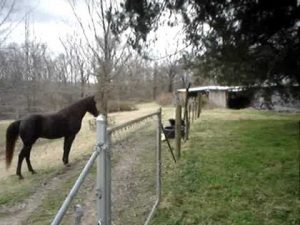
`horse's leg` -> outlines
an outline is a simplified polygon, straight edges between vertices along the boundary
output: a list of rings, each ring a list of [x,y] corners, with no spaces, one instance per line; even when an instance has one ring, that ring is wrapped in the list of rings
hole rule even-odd
[[[69,153],[73,142],[75,138],[75,135],[71,135],[73,136],[69,136],[65,137],[64,142],[64,146],[63,159],[63,163],[66,165],[68,165],[69,161]]]
[[[30,155],[32,146],[30,146],[30,148],[29,146],[27,150],[26,148],[26,153],[25,157],[28,168],[28,169],[32,174],[36,174],[35,170],[33,170],[30,160]]]
[[[20,177],[18,178],[22,179],[24,178],[21,173],[22,161],[23,163],[24,158],[25,158],[28,151],[28,147],[30,150],[31,146],[29,146],[23,145],[23,147],[20,153],[19,154],[17,167],[16,174]]]

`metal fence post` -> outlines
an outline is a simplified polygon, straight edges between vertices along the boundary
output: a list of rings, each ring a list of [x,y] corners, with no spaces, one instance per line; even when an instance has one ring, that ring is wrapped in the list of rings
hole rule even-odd
[[[111,147],[111,135],[108,135],[108,133],[106,133],[107,135],[106,143],[107,147],[106,156],[106,161],[107,165],[106,172],[106,182],[107,198],[107,205],[106,203],[107,211],[106,209],[107,215],[107,225],[111,225],[111,214],[112,216],[111,209],[111,204],[112,206],[111,199],[111,152],[112,154],[111,150],[110,145]]]
[[[110,164],[109,160],[110,160],[108,140],[107,131],[107,121],[103,115],[99,115],[96,120],[97,124],[96,132],[97,138],[97,145],[103,145],[103,149],[97,159],[97,167],[96,194],[97,198],[96,202],[97,208],[97,224],[102,225],[110,225],[110,221],[111,215],[110,217],[111,209],[110,211],[111,206],[110,199],[110,181],[111,183],[110,174],[110,167],[109,169]]]
[[[82,206],[80,204],[76,204],[74,208],[75,214],[75,225],[79,225],[83,224],[81,222],[82,216],[83,218],[84,212]]]
[[[148,225],[149,224],[152,217],[153,217],[154,213],[158,206],[160,202],[161,194],[161,122],[162,114],[161,107],[156,114],[155,112],[155,115],[157,115],[157,123],[156,142],[156,185],[156,195],[157,197],[155,203],[152,208],[144,224],[144,225]]]
[[[161,130],[162,112],[161,107],[158,112],[157,119],[158,120],[157,123],[157,158],[157,197],[159,203],[161,196]]]

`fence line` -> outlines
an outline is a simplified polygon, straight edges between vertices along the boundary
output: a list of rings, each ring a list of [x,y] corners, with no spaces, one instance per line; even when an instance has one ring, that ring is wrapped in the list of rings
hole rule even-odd
[[[73,200],[77,193],[85,178],[89,172],[93,165],[93,164],[102,150],[102,147],[100,146],[96,146],[95,149],[87,163],[79,176],[76,181],[74,185],[64,201],[58,212],[55,217],[51,224],[52,225],[59,225],[62,220],[72,200]]]
[[[150,221],[153,216],[155,211],[159,204],[161,196],[161,108],[157,112],[147,115],[112,128],[107,128],[107,122],[102,115],[98,116],[96,120],[97,127],[96,132],[97,137],[96,142],[96,146],[90,158],[64,201],[52,222],[51,225],[58,225],[62,220],[73,199],[74,199],[95,161],[97,162],[96,189],[96,200],[97,220],[97,224],[106,225],[111,225],[111,183],[112,179],[111,174],[111,151],[110,147],[111,143],[111,136],[116,132],[129,127],[153,117],[157,117],[156,132],[156,200],[150,212],[145,220],[145,225],[149,224]],[[80,219],[76,222],[80,221]]]
[[[158,110],[158,111],[141,117],[130,121],[120,125],[114,127],[107,130],[108,138],[108,140],[111,140],[111,136],[120,131],[128,128],[136,124],[140,123],[156,116],[157,117],[156,132],[156,198],[155,202],[152,207],[150,212],[147,217],[144,223],[144,225],[148,225],[156,210],[159,204],[161,196],[161,109]],[[111,225],[111,220],[110,223],[104,225]]]

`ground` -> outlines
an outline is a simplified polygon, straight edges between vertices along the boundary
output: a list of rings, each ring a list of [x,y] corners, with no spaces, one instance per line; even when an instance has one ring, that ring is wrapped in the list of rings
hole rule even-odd
[[[300,115],[295,113],[279,113],[268,111],[248,109],[236,110],[215,109],[203,111],[199,120],[195,121],[191,128],[189,141],[183,145],[181,158],[176,166],[168,160],[163,160],[163,198],[159,208],[151,224],[160,225],[206,225],[210,224],[219,225],[287,225],[300,224],[299,179],[299,153],[300,149],[299,128]]]
[[[218,109],[202,111],[201,118],[192,124],[190,140],[183,144],[182,159],[175,165],[164,142],[163,147],[163,184],[162,201],[152,224],[257,224],[299,224],[299,200],[297,200],[297,187],[299,179],[297,161],[299,154],[299,114],[272,113],[267,111]],[[70,157],[71,167],[64,167],[61,162],[62,152],[62,141],[39,141],[33,151],[32,160],[34,168],[38,171],[38,175],[31,175],[24,166],[24,180],[19,181],[15,175],[15,159],[11,169],[5,172],[3,152],[0,158],[0,201],[0,225],[28,224],[33,225],[49,224],[91,153],[95,140],[95,132],[90,122],[93,117],[87,116],[84,120],[83,127],[76,139]],[[113,194],[113,207],[114,224],[142,224],[155,198],[154,175],[153,164],[149,163],[154,155],[143,153],[151,151],[153,136],[153,120],[133,128],[135,134],[128,138],[128,131],[117,133],[115,139],[113,161]],[[92,169],[62,224],[74,224],[73,205],[79,203],[85,208],[83,224],[95,224],[95,192],[94,169]],[[145,104],[137,111],[111,114],[109,121],[113,126],[157,110],[157,105]],[[174,108],[163,108],[164,120],[173,116]],[[3,130],[9,123],[5,121],[0,123],[0,134],[4,134]],[[135,178],[139,178],[141,185],[137,187]],[[0,138],[0,145],[3,150],[3,142]],[[122,222],[115,217],[122,218]]]
[[[32,151],[32,163],[38,174],[32,175],[28,172],[24,163],[23,166],[23,172],[26,179],[19,181],[15,175],[15,169],[18,150],[16,150],[13,162],[11,167],[7,172],[5,169],[5,160],[3,150],[0,156],[0,171],[4,171],[0,173],[0,225],[37,224],[46,224],[42,217],[50,213],[42,210],[45,204],[49,207],[53,203],[52,215],[57,209],[57,204],[50,201],[61,201],[66,194],[86,162],[90,154],[95,143],[95,132],[93,127],[91,126],[93,119],[89,114],[84,119],[82,129],[75,139],[70,156],[71,167],[64,167],[61,161],[63,140],[39,140],[35,145]],[[85,224],[94,224],[95,213],[93,209],[95,205],[94,200],[94,186],[94,180],[89,176],[85,182],[83,190],[80,195],[84,197],[85,214],[84,218]],[[156,111],[159,107],[154,104],[144,104],[139,106],[138,110],[130,112],[112,113],[109,117],[109,123],[113,126]],[[116,160],[113,171],[117,180],[120,176],[131,180],[130,178],[133,165],[135,165],[132,161],[140,158],[138,151],[133,150],[139,148],[134,148],[129,155],[122,156],[122,160]],[[3,136],[5,128],[9,123],[3,120],[0,124]],[[4,140],[0,144],[2,149],[4,149]],[[16,149],[21,147],[19,142]],[[68,219],[74,221],[73,217]],[[122,134],[117,135],[122,137]],[[126,195],[126,190],[123,195]],[[60,194],[62,198],[59,199]],[[48,203],[45,202],[46,198]]]

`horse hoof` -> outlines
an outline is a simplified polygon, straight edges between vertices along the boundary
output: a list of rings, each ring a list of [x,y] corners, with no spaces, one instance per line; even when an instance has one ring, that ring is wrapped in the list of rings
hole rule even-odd
[[[19,180],[23,180],[25,178],[21,175],[17,175],[19,176]]]
[[[33,174],[37,174],[37,172],[33,170],[30,172]]]
[[[64,165],[67,167],[71,167],[71,164],[67,163]]]

